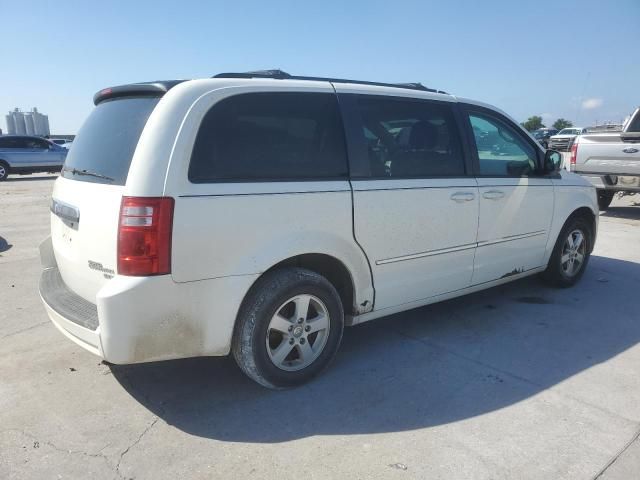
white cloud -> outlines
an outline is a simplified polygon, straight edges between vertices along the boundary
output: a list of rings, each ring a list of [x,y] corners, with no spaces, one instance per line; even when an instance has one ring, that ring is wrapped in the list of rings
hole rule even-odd
[[[594,109],[599,107],[603,105],[603,100],[599,98],[588,98],[582,102],[582,108],[586,110]]]

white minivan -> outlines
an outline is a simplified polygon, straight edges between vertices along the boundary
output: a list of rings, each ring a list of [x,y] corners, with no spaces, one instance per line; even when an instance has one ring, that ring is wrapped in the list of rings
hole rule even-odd
[[[344,327],[540,273],[555,286],[572,286],[584,273],[596,236],[598,211],[595,188],[578,176],[559,169],[561,154],[545,150],[509,116],[493,107],[414,84],[385,84],[337,79],[292,76],[280,71],[219,74],[211,79],[141,83],[104,89],[94,96],[95,108],[79,132],[51,196],[51,236],[40,246],[43,269],[39,291],[51,321],[69,338],[106,361],[121,364],[232,353],[241,369],[259,384],[276,389],[308,381],[327,366],[339,348]]]

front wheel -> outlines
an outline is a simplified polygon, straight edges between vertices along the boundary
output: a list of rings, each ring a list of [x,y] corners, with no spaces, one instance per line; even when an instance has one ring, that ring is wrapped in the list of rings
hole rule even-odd
[[[5,181],[9,174],[9,165],[2,161],[0,161],[0,181]]]
[[[597,198],[598,202],[599,210],[604,210],[608,209],[614,197],[615,192],[610,190],[597,190]]]
[[[253,380],[268,388],[286,388],[307,382],[326,368],[336,354],[342,337],[344,322],[344,313],[339,294],[330,282],[315,272],[300,268],[286,268],[269,272],[257,281],[245,299],[239,313],[232,346],[233,354],[238,365]]]
[[[566,222],[556,242],[546,270],[542,276],[549,284],[564,288],[573,286],[583,275],[589,260],[592,247],[592,231],[589,221],[583,217],[573,217]]]

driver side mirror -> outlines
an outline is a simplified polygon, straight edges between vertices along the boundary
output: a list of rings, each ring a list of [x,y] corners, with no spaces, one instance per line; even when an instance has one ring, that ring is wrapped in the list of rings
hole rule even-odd
[[[560,152],[553,150],[546,150],[544,158],[543,171],[544,174],[550,174],[558,172],[561,168],[562,164],[562,155]]]

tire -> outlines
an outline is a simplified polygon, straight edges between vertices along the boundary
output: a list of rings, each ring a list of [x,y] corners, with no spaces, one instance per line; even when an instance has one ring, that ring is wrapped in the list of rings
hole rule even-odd
[[[583,275],[588,263],[592,249],[593,235],[592,228],[588,219],[582,216],[575,216],[569,218],[560,232],[546,270],[542,274],[543,279],[548,283],[554,286],[562,288],[570,287],[577,283]],[[577,238],[576,231],[581,235],[582,240],[575,250],[574,249]],[[574,247],[571,246],[569,238],[570,234],[573,242]],[[582,255],[582,261],[578,261]]]
[[[0,181],[2,181],[6,180],[9,174],[10,169],[8,164],[5,162],[0,160]]]
[[[301,268],[284,268],[267,273],[257,281],[245,298],[239,312],[232,342],[232,351],[238,365],[245,374],[264,387],[275,389],[291,387],[307,382],[327,368],[339,348],[344,328],[344,311],[338,292],[326,278],[312,271]]]
[[[597,190],[597,198],[598,202],[599,210],[603,211],[608,209],[614,197],[615,192],[610,190],[605,190],[599,189],[601,190]]]

